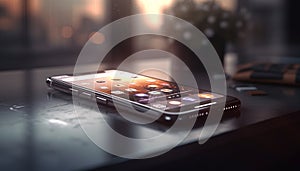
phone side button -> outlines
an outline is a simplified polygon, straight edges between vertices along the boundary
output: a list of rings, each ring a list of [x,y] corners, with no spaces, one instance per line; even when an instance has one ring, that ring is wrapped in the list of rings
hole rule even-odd
[[[100,97],[96,96],[98,97],[96,97],[97,101],[98,102],[102,104],[105,104],[106,106],[107,102],[107,99]]]
[[[216,102],[212,102],[210,103],[204,104],[196,106],[193,107],[196,109],[201,108],[209,106],[216,104]]]
[[[69,88],[69,90],[73,93],[78,93],[78,90],[77,90],[73,88]]]
[[[90,93],[82,92],[81,95],[87,98],[91,98],[92,96]]]

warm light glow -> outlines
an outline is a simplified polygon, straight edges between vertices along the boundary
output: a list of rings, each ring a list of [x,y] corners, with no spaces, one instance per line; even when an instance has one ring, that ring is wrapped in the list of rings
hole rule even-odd
[[[211,99],[215,97],[211,94],[205,93],[201,93],[197,95],[199,96],[197,97],[204,98]]]
[[[182,103],[179,101],[169,101],[169,104],[174,105],[180,105]]]
[[[93,32],[90,34],[91,40],[90,38],[91,42],[92,42],[96,44],[102,44],[105,40],[105,36],[101,33],[97,32]]]
[[[80,20],[81,20],[83,16],[87,17],[96,21],[100,21],[106,18],[105,14],[108,12],[105,9],[106,4],[106,0],[85,0],[81,3],[75,3],[73,7],[72,6],[73,11],[72,16],[72,24],[73,22],[75,26],[76,25],[80,24]]]
[[[14,19],[22,17],[21,16],[20,14],[21,10],[21,6],[18,0],[0,0],[0,6],[6,10],[1,11],[2,15],[0,17],[0,30],[5,30],[7,31],[11,29],[15,29],[16,20]]]
[[[143,13],[159,14],[163,13],[163,10],[170,6],[174,0],[163,0],[159,1],[149,0],[137,0],[136,2],[140,9],[140,12]],[[148,25],[154,28],[159,28],[163,22],[161,18],[150,18],[146,21]]]
[[[61,34],[63,38],[67,39],[71,38],[73,34],[73,30],[72,27],[68,26],[64,26],[62,29]]]
[[[137,0],[137,2],[140,8],[141,8],[141,12],[144,13],[154,13],[158,14],[162,13],[164,9],[172,4],[173,0],[163,0],[159,1],[149,0]]]
[[[236,7],[237,2],[236,1],[238,0],[215,0],[217,3],[221,5],[221,7],[223,7],[225,9],[230,10],[234,10]],[[195,0],[195,2],[200,3],[206,2],[209,0]]]
[[[0,0],[0,5],[3,6],[4,6],[4,9],[5,7],[8,13],[8,15],[15,17],[19,17],[17,16],[20,15],[22,5],[21,7],[21,5],[19,1],[20,0]]]
[[[30,4],[31,6],[30,5],[31,13],[33,16],[39,15],[40,10],[41,6],[41,0],[31,0]]]
[[[235,10],[237,2],[236,4],[236,0],[216,0],[219,4],[220,2],[220,5],[224,8],[228,10]]]
[[[105,4],[104,0],[89,0],[87,4],[86,2],[86,10],[90,16],[98,19],[101,18],[103,18],[104,14],[104,8],[105,10],[104,6]]]

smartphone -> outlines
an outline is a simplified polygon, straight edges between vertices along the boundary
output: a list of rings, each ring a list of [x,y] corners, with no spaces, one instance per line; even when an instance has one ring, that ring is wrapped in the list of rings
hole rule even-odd
[[[143,111],[152,111],[147,113],[149,118],[154,117],[158,114],[161,114],[157,121],[166,122],[173,122],[178,119],[182,120],[194,118],[203,118],[208,115],[210,107],[214,105],[218,105],[220,101],[225,99],[226,101],[224,109],[224,114],[229,113],[239,113],[241,102],[237,98],[194,88],[183,85],[179,85],[173,81],[168,81],[156,78],[124,71],[114,70],[106,70],[98,73],[77,75],[62,75],[49,77],[46,81],[49,87],[63,92],[90,99],[94,98],[99,105],[106,105],[113,106],[117,103],[126,107],[130,103],[136,110]]]

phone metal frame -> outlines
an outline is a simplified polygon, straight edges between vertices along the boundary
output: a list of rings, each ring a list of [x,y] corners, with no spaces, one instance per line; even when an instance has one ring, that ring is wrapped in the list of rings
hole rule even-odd
[[[95,98],[97,103],[97,104],[106,105],[114,107],[114,103],[118,102],[117,103],[122,105],[126,104],[122,101],[128,102],[141,110],[151,110],[155,113],[159,113],[163,115],[165,120],[172,120],[175,118],[185,119],[187,118],[196,117],[207,116],[212,105],[218,105],[217,101],[211,101],[209,100],[202,104],[197,103],[192,109],[178,112],[174,112],[162,110],[148,106],[143,104],[110,94],[108,94],[90,89],[57,79],[53,78],[56,77],[63,76],[70,77],[75,75],[68,74],[64,74],[50,77],[49,76],[46,80],[47,85],[52,88],[66,93],[75,95],[79,97],[86,95],[85,99],[86,98]],[[226,100],[225,106],[223,111],[226,113],[230,112],[239,113],[241,102],[237,98],[230,96],[224,96]],[[85,73],[81,74],[76,76],[91,74],[96,74],[94,73]],[[98,73],[105,73],[105,71],[97,72]],[[157,79],[157,78],[146,76],[147,77]],[[198,113],[194,114],[195,111],[198,111]],[[188,114],[193,113],[193,116]],[[145,76],[144,74],[140,76]],[[161,81],[166,81],[165,79]],[[193,104],[188,105],[192,106]]]

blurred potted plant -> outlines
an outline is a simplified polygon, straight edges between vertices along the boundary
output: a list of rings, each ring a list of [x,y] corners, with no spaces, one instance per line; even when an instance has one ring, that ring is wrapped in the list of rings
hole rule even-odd
[[[199,2],[197,3],[193,0],[181,0],[175,2],[171,9],[170,13],[175,16],[183,19],[189,22],[195,26],[205,34],[209,39],[215,48],[223,64],[225,49],[227,43],[235,44],[240,38],[244,37],[245,31],[247,27],[247,20],[249,17],[249,15],[245,9],[244,9],[239,12],[230,11],[223,8],[221,6],[219,3],[213,0],[205,1],[201,3]]]

